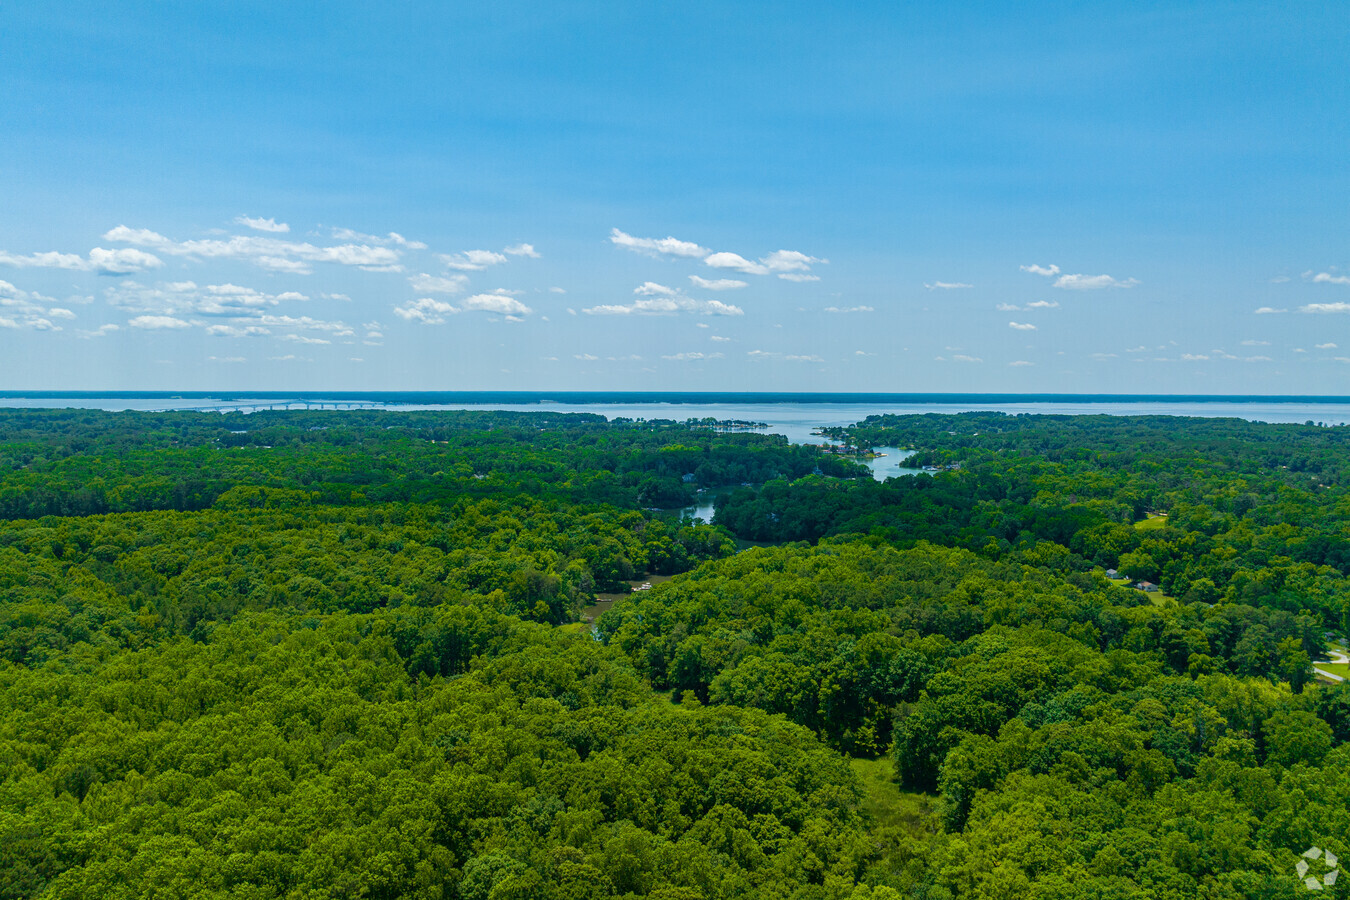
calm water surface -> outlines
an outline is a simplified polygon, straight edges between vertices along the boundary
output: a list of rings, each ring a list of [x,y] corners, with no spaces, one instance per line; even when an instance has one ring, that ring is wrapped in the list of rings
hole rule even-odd
[[[684,420],[690,418],[740,419],[768,423],[768,432],[782,434],[795,443],[819,443],[822,439],[810,433],[820,427],[851,425],[870,415],[942,413],[947,414],[971,411],[1073,415],[1087,414],[1228,417],[1275,423],[1298,423],[1309,421],[1331,424],[1350,424],[1350,403],[1329,402],[1319,403],[1239,401],[1171,402],[1079,402],[923,403],[901,404],[875,403],[631,403],[433,404],[384,404],[339,401],[342,408],[380,408],[398,411],[429,410],[505,410],[527,412],[583,412],[613,417]],[[302,409],[318,407],[320,400],[309,403],[240,399],[226,401],[197,399],[38,398],[0,397],[0,408],[81,408],[113,411],[212,410]]]

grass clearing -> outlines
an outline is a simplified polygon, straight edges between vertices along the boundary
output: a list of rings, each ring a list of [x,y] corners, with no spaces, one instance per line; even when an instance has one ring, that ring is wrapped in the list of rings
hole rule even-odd
[[[869,835],[886,867],[896,875],[921,865],[929,843],[940,829],[934,811],[934,798],[925,794],[904,792],[894,779],[894,766],[889,756],[878,759],[850,759],[849,763],[863,788],[862,810],[874,820]]]
[[[912,828],[931,814],[929,798],[925,795],[903,792],[894,779],[894,764],[888,756],[877,759],[851,758],[850,765],[864,789],[863,807],[883,827]]]
[[[1350,664],[1326,662],[1314,662],[1315,668],[1350,679]]]
[[[1167,514],[1155,514],[1149,513],[1145,519],[1135,523],[1135,527],[1140,530],[1153,530],[1160,529],[1166,526],[1167,522]]]

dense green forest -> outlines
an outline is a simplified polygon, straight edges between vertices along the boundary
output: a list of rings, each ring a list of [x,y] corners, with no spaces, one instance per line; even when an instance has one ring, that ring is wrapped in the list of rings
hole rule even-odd
[[[1350,596],[1350,429],[1206,419],[964,415],[876,417],[831,435],[856,446],[912,447],[935,474],[875,482],[860,464],[773,436],[680,423],[544,413],[263,412],[245,415],[0,410],[0,898],[597,898],[869,900],[976,898],[1295,898],[1308,892],[1295,867],[1309,846],[1350,853],[1350,690],[1311,668],[1343,635]],[[667,512],[714,488],[725,494],[712,525],[688,524]],[[655,575],[676,576],[618,601],[593,624],[582,616],[596,595]]]

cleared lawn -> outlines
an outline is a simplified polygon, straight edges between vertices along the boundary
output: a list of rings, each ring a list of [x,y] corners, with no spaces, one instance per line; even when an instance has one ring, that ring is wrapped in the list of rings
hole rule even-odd
[[[1167,523],[1167,514],[1148,514],[1147,518],[1134,524],[1136,528],[1142,530],[1151,530],[1163,528]]]
[[[1321,662],[1313,663],[1317,668],[1346,678],[1350,678],[1350,665],[1342,663]]]
[[[1153,592],[1143,592],[1148,598],[1151,604],[1157,606],[1166,606],[1175,604],[1177,602],[1173,596],[1165,594],[1159,591]],[[1118,578],[1114,579],[1109,579],[1115,584],[1124,587],[1128,587],[1131,583],[1130,579],[1126,578]]]

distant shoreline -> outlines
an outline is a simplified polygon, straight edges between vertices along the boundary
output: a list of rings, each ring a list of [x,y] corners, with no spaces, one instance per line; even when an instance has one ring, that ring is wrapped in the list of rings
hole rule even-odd
[[[280,391],[84,391],[76,390],[0,391],[0,400],[89,399],[137,400],[205,400],[232,402],[251,400],[309,402],[359,402],[393,404],[568,404],[618,405],[631,404],[705,405],[710,404],[915,404],[934,405],[1056,403],[1109,404],[1132,403],[1233,403],[1348,404],[1350,395],[1268,395],[1007,393],[882,393],[802,392],[652,392],[630,391],[357,391],[327,390]]]

